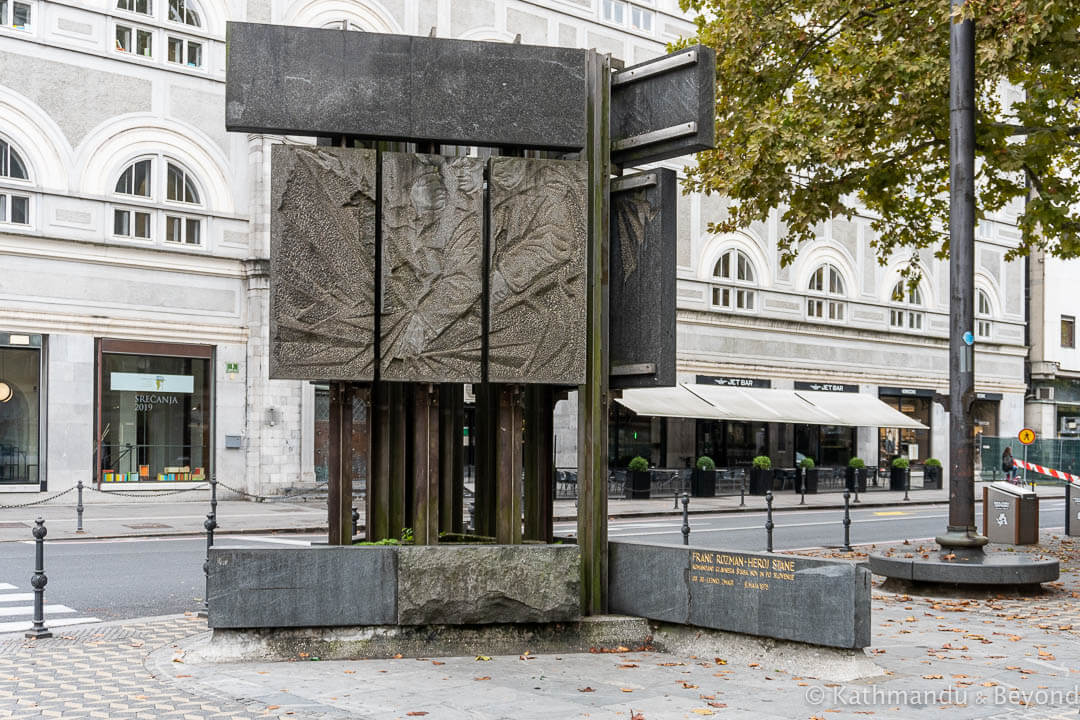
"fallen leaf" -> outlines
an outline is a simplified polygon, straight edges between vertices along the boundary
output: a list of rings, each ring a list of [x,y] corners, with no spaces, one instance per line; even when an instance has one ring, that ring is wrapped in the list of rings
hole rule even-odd
[[[724,703],[716,702],[708,702],[707,704],[712,707],[722,708],[726,708],[728,706]]]
[[[344,670],[344,673],[347,674],[355,674],[356,671],[354,670]]]
[[[727,661],[721,658],[715,658],[714,661],[717,665],[726,665]]]
[[[596,691],[592,688],[587,686],[584,688],[579,688],[578,691],[584,693],[594,692]]]
[[[927,675],[923,675],[922,678],[925,679],[943,679],[943,675],[937,674],[929,674]]]
[[[620,668],[624,669],[635,668],[640,667],[636,664],[632,663],[624,663],[617,666]]]
[[[633,689],[629,688],[620,688],[621,691],[625,693],[632,693],[633,691]]]
[[[706,708],[696,708],[691,711],[698,715],[706,715],[710,716],[715,714],[713,711]]]
[[[431,661],[434,666],[438,666],[445,665],[445,662],[434,660]]]
[[[426,711],[411,711],[406,713],[407,716],[412,717],[425,716],[429,713]]]
[[[681,686],[682,684],[683,689],[697,689],[698,687],[697,685],[689,683],[690,682],[685,681],[681,681]]]
[[[474,659],[477,661],[490,661],[492,657],[484,655],[483,655],[479,655]]]
[[[477,681],[484,681],[489,680],[492,678],[489,676],[483,676],[479,677],[475,677],[474,680]]]

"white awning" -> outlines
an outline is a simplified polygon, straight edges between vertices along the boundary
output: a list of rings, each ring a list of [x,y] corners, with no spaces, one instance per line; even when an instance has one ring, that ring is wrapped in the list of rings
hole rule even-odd
[[[871,395],[859,393],[841,393],[755,388],[742,388],[712,385],[685,384],[666,388],[626,389],[616,401],[637,414],[646,416],[805,424],[927,429],[925,425],[903,414]]]
[[[862,393],[842,393],[800,390],[794,392],[822,410],[837,418],[836,425],[928,429],[925,425],[913,419],[871,395]]]

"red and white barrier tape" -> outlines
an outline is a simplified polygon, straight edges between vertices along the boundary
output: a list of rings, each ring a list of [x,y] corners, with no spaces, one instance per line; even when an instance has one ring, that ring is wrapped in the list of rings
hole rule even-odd
[[[1080,476],[1049,468],[1044,467],[1036,464],[1019,460],[1014,458],[1013,462],[1015,466],[1022,469],[1025,468],[1041,474],[1043,474],[1075,484],[1080,484]]]

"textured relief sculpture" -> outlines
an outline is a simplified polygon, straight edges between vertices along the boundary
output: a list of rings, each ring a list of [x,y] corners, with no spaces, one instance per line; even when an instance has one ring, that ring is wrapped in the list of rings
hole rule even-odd
[[[381,377],[388,380],[447,382],[477,382],[481,380],[483,267],[482,263],[483,177],[484,161],[475,158],[393,153],[383,154],[383,194],[382,217],[384,297],[381,318]]]
[[[585,366],[586,240],[587,164],[581,162],[494,157],[491,161],[491,233],[489,277],[489,379],[494,382],[573,384],[583,383]]]
[[[276,145],[272,151],[270,377],[321,380],[372,380],[374,373],[375,151],[338,148]]]

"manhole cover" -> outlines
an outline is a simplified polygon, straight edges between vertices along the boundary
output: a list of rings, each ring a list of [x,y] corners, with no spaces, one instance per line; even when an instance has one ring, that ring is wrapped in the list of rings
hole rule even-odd
[[[28,528],[31,527],[27,524],[19,522],[0,522],[0,528]]]
[[[173,527],[165,524],[155,523],[144,523],[140,524],[124,525],[131,529],[137,529],[141,530],[146,529],[168,529]]]

